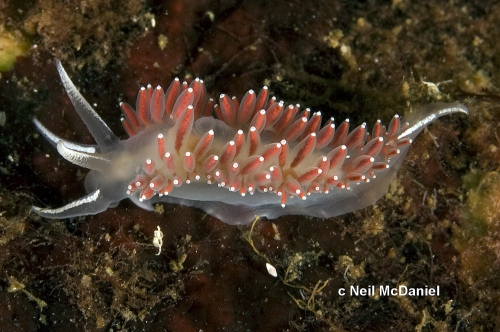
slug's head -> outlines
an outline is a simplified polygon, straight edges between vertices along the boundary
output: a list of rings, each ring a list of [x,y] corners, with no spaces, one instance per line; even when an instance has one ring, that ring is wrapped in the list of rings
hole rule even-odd
[[[34,212],[44,217],[61,219],[64,218],[90,214],[96,214],[105,210],[111,205],[116,205],[115,199],[106,196],[99,187],[97,179],[110,170],[111,163],[108,152],[115,150],[120,144],[119,140],[110,129],[78,91],[66,73],[59,60],[56,60],[57,68],[66,91],[77,112],[84,122],[97,143],[96,145],[84,145],[68,141],[61,138],[51,132],[45,127],[36,118],[33,120],[35,125],[43,136],[56,147],[60,155],[67,160],[75,164],[92,170],[86,180],[87,191],[89,194],[63,207],[55,209],[46,209],[38,207],[33,207]]]

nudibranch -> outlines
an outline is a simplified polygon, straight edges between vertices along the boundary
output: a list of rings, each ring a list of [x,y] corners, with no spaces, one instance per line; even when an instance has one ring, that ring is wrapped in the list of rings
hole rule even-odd
[[[433,103],[418,109],[404,122],[396,114],[386,128],[377,120],[370,134],[364,123],[349,132],[349,121],[345,120],[337,128],[332,118],[323,125],[320,111],[312,114],[309,109],[300,110],[299,105],[289,105],[270,97],[266,86],[259,93],[249,90],[241,100],[222,94],[217,105],[208,97],[203,81],[195,78],[190,84],[175,79],[165,92],[162,88],[141,88],[138,94],[135,109],[126,103],[120,103],[123,114],[122,124],[130,138],[120,141],[74,86],[60,62],[56,61],[58,71],[65,89],[75,108],[95,140],[96,145],[83,145],[67,141],[53,134],[35,118],[34,123],[43,136],[55,146],[63,158],[77,165],[90,169],[85,181],[87,195],[62,207],[53,209],[33,207],[34,212],[44,217],[58,219],[100,213],[126,197],[145,210],[153,210],[152,203],[165,202],[197,207],[228,224],[247,224],[257,215],[273,219],[283,215],[296,214],[324,218],[340,215],[369,206],[383,196],[403,161],[412,141],[424,127],[438,117],[458,112],[468,114],[467,107],[458,103]]]

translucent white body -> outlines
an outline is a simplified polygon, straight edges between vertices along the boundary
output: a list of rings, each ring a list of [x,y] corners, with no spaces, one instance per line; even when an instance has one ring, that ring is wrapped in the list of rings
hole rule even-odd
[[[359,181],[331,187],[320,192],[309,192],[302,197],[290,195],[284,205],[281,195],[267,191],[268,186],[244,195],[210,180],[210,175],[202,174],[200,181],[187,181],[185,175],[183,184],[174,188],[167,194],[156,194],[147,199],[141,199],[141,194],[130,192],[130,182],[143,172],[144,160],[150,160],[156,165],[163,165],[162,157],[158,153],[158,134],[162,134],[165,139],[165,151],[174,151],[175,135],[179,132],[174,130],[176,120],[170,119],[148,126],[129,139],[120,141],[111,131],[76,89],[58,61],[58,69],[65,87],[76,109],[98,144],[94,146],[85,146],[66,141],[47,130],[38,120],[34,120],[35,124],[44,136],[55,145],[62,156],[71,162],[91,169],[85,180],[85,188],[88,195],[63,207],[54,209],[33,208],[35,212],[45,217],[58,219],[99,213],[110,207],[115,207],[120,200],[127,198],[146,210],[153,210],[152,204],[159,202],[175,203],[198,208],[228,224],[245,224],[250,222],[257,216],[266,217],[270,219],[292,214],[326,218],[351,212],[369,206],[385,194],[389,185],[402,163],[412,141],[422,129],[439,116],[459,112],[468,114],[467,108],[459,103],[438,103],[425,106],[417,110],[406,119],[407,125],[397,127],[395,142],[408,141],[389,158],[384,154],[375,155],[371,163],[385,163],[387,168]],[[193,121],[188,140],[198,140],[208,131],[214,132],[214,136],[210,151],[221,151],[226,143],[236,134],[238,130],[213,117],[202,117]],[[325,147],[308,153],[307,160],[315,161],[329,153],[330,149]],[[262,151],[264,145],[279,141],[279,137],[268,134],[260,138],[261,147],[256,152]],[[341,164],[332,170],[342,178],[345,172]],[[351,161],[363,149],[351,150]],[[304,160],[299,171],[305,171],[309,166]],[[289,143],[291,151],[298,144],[298,140]],[[166,173],[159,167],[155,174]],[[242,159],[235,158],[241,165]],[[175,167],[182,168],[182,162]],[[188,151],[183,147],[180,152]]]

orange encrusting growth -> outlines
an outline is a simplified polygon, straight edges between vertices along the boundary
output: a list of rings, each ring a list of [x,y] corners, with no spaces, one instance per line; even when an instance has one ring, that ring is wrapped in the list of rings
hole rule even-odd
[[[312,193],[328,193],[331,188],[347,189],[353,185],[368,181],[375,177],[375,173],[387,170],[389,157],[399,154],[400,148],[411,143],[409,138],[398,139],[398,135],[407,128],[407,124],[402,125],[397,114],[386,129],[378,120],[371,133],[367,133],[365,122],[349,133],[349,120],[345,120],[337,129],[332,118],[321,128],[322,117],[320,111],[311,115],[309,109],[300,112],[300,105],[290,105],[284,108],[284,103],[268,96],[268,90],[266,86],[257,94],[251,90],[246,93],[241,102],[224,94],[220,95],[218,106],[208,97],[203,81],[196,79],[190,84],[175,79],[164,94],[161,86],[154,89],[149,86],[140,90],[136,101],[136,110],[126,103],[120,103],[124,116],[122,122],[125,129],[130,136],[138,135],[152,124],[174,122],[168,129],[174,132],[168,134],[174,141],[167,145],[167,133],[158,133],[157,144],[158,155],[144,161],[142,172],[129,183],[127,194],[139,193],[140,201],[149,199],[155,195],[168,195],[176,187],[196,181],[204,181],[243,195],[257,191],[274,193],[280,196],[283,207],[290,196],[305,199]],[[235,133],[232,139],[225,140],[215,127],[200,136],[193,133],[193,125],[198,119],[213,115],[227,125]],[[167,152],[167,146],[174,148]]]

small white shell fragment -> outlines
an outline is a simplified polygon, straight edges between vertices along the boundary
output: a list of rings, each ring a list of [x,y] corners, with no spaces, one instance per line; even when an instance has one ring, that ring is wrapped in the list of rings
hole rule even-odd
[[[266,263],[266,267],[269,274],[274,277],[277,277],[277,272],[275,267],[268,263]]]

